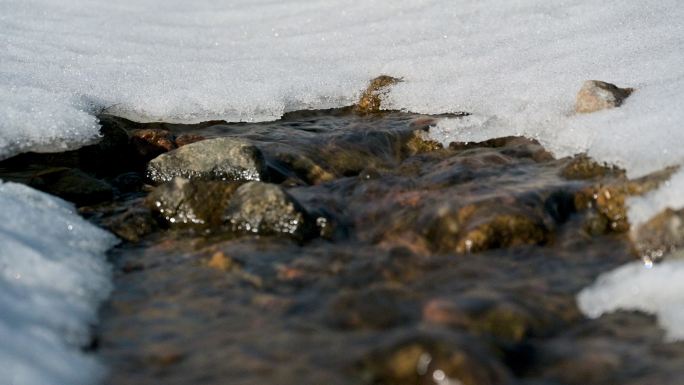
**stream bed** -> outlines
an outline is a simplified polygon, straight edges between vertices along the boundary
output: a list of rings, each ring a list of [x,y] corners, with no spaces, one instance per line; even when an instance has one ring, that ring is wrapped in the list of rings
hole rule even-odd
[[[594,162],[584,156],[556,159],[535,141],[519,137],[500,138],[478,143],[452,143],[445,148],[426,134],[436,117],[394,111],[367,113],[345,109],[293,112],[274,122],[255,123],[208,122],[196,125],[133,122],[112,116],[101,116],[103,139],[97,144],[61,154],[24,154],[0,163],[0,178],[27,184],[76,203],[82,216],[118,235],[123,241],[109,252],[115,288],[102,310],[89,348],[110,369],[106,384],[282,384],[414,384],[461,385],[516,384],[677,384],[684,378],[684,343],[666,343],[653,318],[638,312],[620,312],[590,321],[577,309],[576,294],[602,273],[639,257],[629,237],[624,197],[650,190],[663,180],[661,173],[629,181],[621,170]],[[238,154],[225,161],[220,153]]]

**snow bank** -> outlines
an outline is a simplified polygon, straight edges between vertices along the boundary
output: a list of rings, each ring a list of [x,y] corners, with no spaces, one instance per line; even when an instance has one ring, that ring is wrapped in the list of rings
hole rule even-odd
[[[392,91],[389,107],[428,113],[469,111],[485,118],[494,129],[556,137],[565,135],[572,141],[557,146],[568,152],[583,150],[590,141],[595,152],[620,164],[635,167],[635,174],[648,171],[628,162],[621,153],[611,154],[612,138],[625,132],[624,149],[635,146],[649,169],[681,160],[681,154],[662,156],[664,150],[680,151],[675,144],[661,139],[677,132],[676,122],[682,122],[683,78],[684,9],[677,0],[652,2],[630,1],[605,3],[586,0],[544,1],[540,0],[436,1],[397,0],[392,2],[327,0],[275,2],[263,1],[107,0],[1,0],[0,5],[0,110],[1,156],[31,149],[61,149],[66,145],[77,145],[96,136],[96,126],[90,114],[103,110],[136,119],[193,122],[213,119],[238,120],[273,120],[290,110],[350,105],[369,79],[383,73],[407,79]],[[594,78],[639,88],[620,110],[579,118],[571,115],[574,95],[584,80]]]
[[[81,352],[80,348],[88,343],[89,328],[96,320],[97,305],[108,295],[110,288],[110,272],[103,253],[115,243],[115,238],[80,218],[70,204],[22,185],[0,182],[0,292],[0,385],[76,385],[93,383],[102,375],[102,368],[93,358]]]
[[[594,285],[583,290],[578,296],[578,304],[581,310],[587,315],[594,318],[603,314],[619,310],[637,310],[657,315],[659,324],[666,332],[666,338],[671,341],[678,340],[684,340],[684,288],[684,260],[673,259],[653,266],[649,268],[642,263],[636,262],[622,266],[613,271],[603,274]]]

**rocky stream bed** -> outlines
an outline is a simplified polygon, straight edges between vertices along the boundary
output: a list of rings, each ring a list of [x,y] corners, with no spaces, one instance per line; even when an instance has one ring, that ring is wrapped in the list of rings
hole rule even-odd
[[[675,384],[684,382],[684,343],[667,343],[651,317],[637,312],[620,312],[593,320],[586,319],[577,308],[575,295],[601,273],[642,255],[629,236],[624,197],[650,190],[667,177],[668,171],[629,181],[621,170],[593,162],[584,156],[556,159],[535,141],[514,136],[477,143],[452,143],[446,148],[425,136],[435,117],[399,112],[369,112],[356,108],[288,113],[279,121],[263,123],[142,124],[107,115],[100,116],[103,138],[98,144],[59,154],[24,154],[0,163],[0,178],[21,182],[76,203],[82,216],[120,236],[122,243],[110,252],[115,288],[100,314],[90,349],[111,369],[106,384],[436,384],[443,385],[536,384]]]

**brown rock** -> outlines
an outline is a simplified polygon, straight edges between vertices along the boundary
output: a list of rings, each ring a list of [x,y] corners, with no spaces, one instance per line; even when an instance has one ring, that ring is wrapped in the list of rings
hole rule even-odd
[[[591,220],[585,224],[591,234],[599,234],[611,232],[622,233],[628,231],[630,226],[628,221],[625,200],[629,195],[625,185],[611,185],[609,186],[594,186],[583,189],[579,191],[575,194],[575,206],[580,210],[594,209],[598,215],[586,217]]]
[[[600,164],[594,161],[585,154],[574,156],[562,169],[560,174],[565,178],[573,180],[582,180],[603,177],[611,175],[624,176],[624,172],[614,167],[610,167],[604,164]]]
[[[391,287],[373,287],[361,290],[342,292],[333,299],[328,309],[328,319],[330,324],[343,329],[386,329],[406,323],[411,319],[411,308],[412,302],[408,293],[400,289]]]
[[[575,109],[579,113],[588,113],[620,106],[623,102],[634,90],[633,88],[620,88],[613,84],[594,80],[589,80],[584,83],[577,95]]]
[[[175,138],[175,143],[177,147],[181,147],[185,145],[193,143],[198,142],[205,139],[204,137],[200,135],[190,134],[181,134]]]
[[[151,159],[161,154],[177,148],[173,136],[169,131],[161,129],[137,129],[130,132],[130,140],[134,150],[138,155],[144,159]]]
[[[658,261],[666,254],[679,247],[684,246],[684,209],[674,210],[668,208],[638,228],[633,234],[634,242],[642,258],[647,261]]]
[[[491,353],[487,351],[475,341],[467,337],[454,334],[436,334],[432,335],[418,335],[401,338],[397,342],[392,342],[365,357],[362,363],[363,369],[373,384],[411,385],[444,384],[482,385],[507,384],[510,380],[510,373],[498,362],[492,358]]]
[[[371,81],[367,89],[365,90],[356,106],[357,111],[368,113],[380,111],[382,102],[384,97],[389,91],[390,87],[402,81],[401,79],[400,79],[385,75],[382,75],[372,80]]]
[[[228,205],[233,194],[240,185],[240,182],[224,182],[182,179],[177,177],[170,181],[155,188],[148,196],[145,201],[147,207],[157,214],[167,222],[174,225],[184,224],[218,226],[222,221],[221,216],[223,211]]]
[[[510,212],[491,213],[490,215],[482,215],[480,209],[478,215],[473,216],[474,220],[468,220],[460,234],[455,248],[457,253],[468,253],[503,247],[509,247],[527,244],[542,244],[549,240],[550,232],[541,219],[534,215],[517,210],[509,210]]]
[[[442,144],[433,140],[429,139],[426,132],[421,130],[413,130],[410,134],[404,146],[404,150],[408,156],[412,156],[417,154],[439,150],[443,148]]]
[[[213,253],[210,259],[206,263],[207,266],[218,270],[225,271],[229,271],[234,269],[238,267],[238,265],[232,258],[221,251],[216,251],[218,252]]]
[[[153,232],[157,228],[156,223],[149,210],[142,208],[138,208],[134,207],[129,209],[122,213],[111,217],[104,220],[102,224],[105,228],[112,232],[120,238],[130,242],[138,242],[143,237]]]
[[[519,342],[532,334],[538,334],[542,326],[540,320],[535,319],[534,315],[523,306],[510,299],[501,296],[495,297],[479,294],[468,294],[455,300],[435,299],[428,301],[423,308],[423,319],[430,323],[458,329],[465,329],[477,334],[484,334],[491,335],[510,342]]]

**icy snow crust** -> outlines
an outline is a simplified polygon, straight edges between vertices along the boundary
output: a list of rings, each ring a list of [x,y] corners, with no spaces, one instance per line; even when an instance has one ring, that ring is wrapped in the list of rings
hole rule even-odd
[[[22,185],[0,181],[0,292],[0,385],[78,385],[95,383],[103,373],[101,366],[91,357],[80,351],[88,342],[89,328],[96,320],[97,306],[110,292],[110,271],[104,257],[105,250],[114,245],[116,238],[81,219],[70,204]]]

